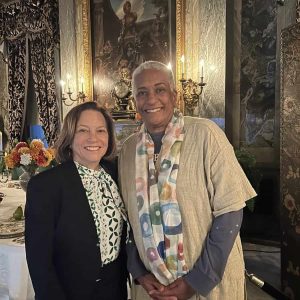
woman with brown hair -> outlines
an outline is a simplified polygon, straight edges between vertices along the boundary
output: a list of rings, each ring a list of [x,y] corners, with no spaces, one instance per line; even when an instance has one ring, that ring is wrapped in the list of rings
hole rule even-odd
[[[25,240],[27,261],[33,285],[37,299],[45,300],[76,299],[122,300],[127,299],[127,290],[126,283],[127,277],[125,247],[127,220],[122,200],[115,182],[116,178],[116,169],[114,165],[115,143],[113,122],[107,111],[99,106],[94,102],[86,102],[71,109],[65,118],[61,134],[56,144],[56,158],[60,165],[35,176],[31,179],[28,185],[25,213]]]

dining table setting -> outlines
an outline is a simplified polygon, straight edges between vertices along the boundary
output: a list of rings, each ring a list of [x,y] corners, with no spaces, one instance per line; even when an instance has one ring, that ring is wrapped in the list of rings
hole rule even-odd
[[[34,300],[34,293],[27,265],[26,259],[24,235],[24,211],[26,198],[26,194],[19,184],[19,180],[9,180],[5,181],[2,177],[0,180],[0,300]]]

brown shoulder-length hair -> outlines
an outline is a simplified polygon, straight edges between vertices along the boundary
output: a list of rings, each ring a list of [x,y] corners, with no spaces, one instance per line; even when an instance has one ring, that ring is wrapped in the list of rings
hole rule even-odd
[[[71,147],[74,139],[77,124],[82,112],[87,110],[91,110],[96,111],[102,114],[105,119],[108,132],[108,148],[105,154],[102,159],[106,160],[110,160],[114,159],[116,151],[116,147],[114,125],[113,121],[109,113],[105,108],[101,107],[95,102],[88,101],[78,105],[72,108],[67,114],[64,120],[62,130],[54,146],[56,150],[55,159],[60,163],[67,162],[65,161],[73,160],[73,155]]]

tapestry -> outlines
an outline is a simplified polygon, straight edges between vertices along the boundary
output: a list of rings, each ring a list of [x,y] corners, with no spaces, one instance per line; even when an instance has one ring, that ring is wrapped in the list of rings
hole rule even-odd
[[[300,77],[296,75],[300,73],[300,22],[283,30],[281,36],[281,102],[280,113],[281,117],[280,132],[281,137],[280,142],[280,164],[281,200],[281,231],[282,235],[281,264],[282,283],[284,292],[288,295],[290,299],[300,299],[300,258],[299,254],[300,242]]]

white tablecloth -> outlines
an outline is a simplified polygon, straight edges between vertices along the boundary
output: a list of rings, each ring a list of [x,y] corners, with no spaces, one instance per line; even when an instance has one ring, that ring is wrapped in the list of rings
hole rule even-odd
[[[25,249],[24,244],[20,244],[13,239],[0,239],[0,300],[34,300],[34,293],[26,262]],[[5,196],[3,200],[0,204],[0,223],[8,220],[19,205],[21,205],[24,210],[25,200],[25,193],[20,189],[1,187],[0,185],[0,192],[4,192]]]

